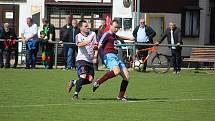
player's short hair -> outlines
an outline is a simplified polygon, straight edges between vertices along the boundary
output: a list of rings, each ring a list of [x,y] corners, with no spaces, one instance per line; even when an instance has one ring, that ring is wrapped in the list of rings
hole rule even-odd
[[[117,23],[118,24],[119,23],[118,20],[112,20],[110,23],[110,25],[113,25],[113,23]]]
[[[78,24],[79,29],[83,24],[83,23],[87,23],[87,21],[85,20],[80,20]]]

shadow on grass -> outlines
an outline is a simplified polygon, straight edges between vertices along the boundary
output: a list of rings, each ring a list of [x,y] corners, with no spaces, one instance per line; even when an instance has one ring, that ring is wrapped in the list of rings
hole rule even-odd
[[[168,98],[127,98],[129,102],[130,101],[145,101],[160,102],[166,102],[170,99]],[[82,100],[90,100],[105,101],[111,101],[112,100],[113,101],[118,99],[115,98],[82,98]]]

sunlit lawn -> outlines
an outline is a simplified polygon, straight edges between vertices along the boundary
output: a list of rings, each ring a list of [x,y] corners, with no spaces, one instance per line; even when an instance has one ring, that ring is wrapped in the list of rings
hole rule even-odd
[[[215,73],[209,70],[199,72],[201,73],[194,73],[194,70],[183,70],[180,75],[176,75],[171,72],[164,74],[157,74],[152,72],[146,73],[132,71],[130,74],[131,78],[127,91],[128,102],[121,102],[116,100],[121,80],[120,76],[105,82],[94,94],[92,91],[92,85],[88,85],[84,86],[80,94],[80,101],[75,101],[71,100],[72,94],[68,94],[66,91],[67,82],[72,78],[78,79],[75,71],[49,70],[38,69],[34,70],[16,69],[0,69],[0,121],[211,121],[215,119]],[[96,74],[96,78],[98,78],[106,72],[104,71],[98,71]]]

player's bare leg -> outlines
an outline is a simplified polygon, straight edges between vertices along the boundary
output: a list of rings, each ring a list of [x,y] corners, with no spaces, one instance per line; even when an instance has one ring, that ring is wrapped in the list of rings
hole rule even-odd
[[[110,71],[109,71],[96,81],[93,85],[93,92],[95,92],[95,91],[101,84],[109,79],[114,77],[118,75],[119,73],[120,75],[120,68],[118,66],[114,66],[116,67],[112,67],[114,68]]]

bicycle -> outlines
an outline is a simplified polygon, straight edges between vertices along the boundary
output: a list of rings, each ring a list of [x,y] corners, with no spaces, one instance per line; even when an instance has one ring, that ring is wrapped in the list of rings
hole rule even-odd
[[[155,54],[153,58],[152,56],[151,64],[153,71],[157,73],[165,73],[169,71],[170,67],[170,61],[167,56],[160,53],[158,53],[157,48],[153,47],[149,47],[147,48],[138,50],[134,60],[129,59],[128,61],[127,59],[125,63],[129,63],[133,65],[133,68],[138,68],[140,69],[136,69],[141,71],[143,70],[143,66],[144,64],[149,58],[153,53]],[[141,52],[143,52],[144,51],[148,51],[148,55],[144,58],[145,57],[141,57]]]

